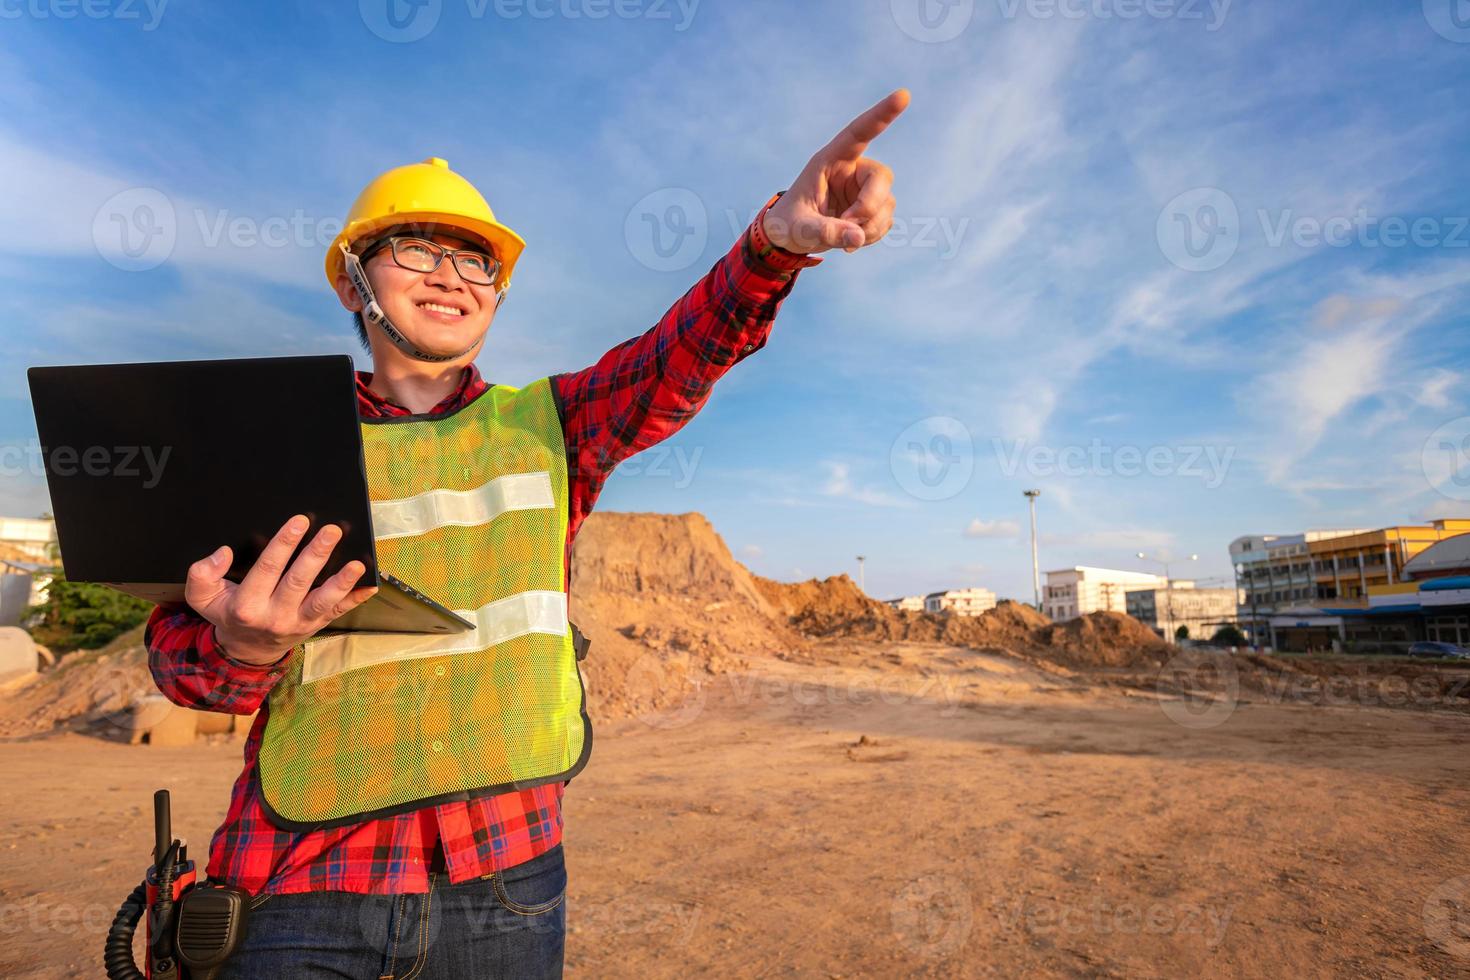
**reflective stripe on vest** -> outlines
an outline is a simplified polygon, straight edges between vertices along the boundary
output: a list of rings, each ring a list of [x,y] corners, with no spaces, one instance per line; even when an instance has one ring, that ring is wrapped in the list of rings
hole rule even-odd
[[[305,648],[301,684],[310,684],[346,671],[388,661],[477,652],[533,632],[561,637],[568,631],[567,596],[562,592],[528,591],[489,603],[477,610],[454,610],[458,615],[477,624],[475,629],[464,633],[447,635],[435,634],[406,635],[398,634],[344,633],[311,642]]]
[[[398,500],[375,501],[371,504],[375,538],[379,541],[422,534],[438,528],[452,525],[469,527],[488,523],[500,514],[512,510],[551,508],[555,505],[549,473],[510,474],[496,478],[475,489],[462,491],[434,490]]]
[[[289,829],[340,826],[451,800],[472,798],[570,778],[585,764],[592,739],[567,611],[565,552],[568,506],[564,435],[548,378],[519,389],[495,385],[468,405],[448,415],[363,421],[363,444],[379,566],[477,624],[462,634],[341,633],[316,637],[294,650],[288,668],[271,692],[258,762],[264,804],[272,820]]]

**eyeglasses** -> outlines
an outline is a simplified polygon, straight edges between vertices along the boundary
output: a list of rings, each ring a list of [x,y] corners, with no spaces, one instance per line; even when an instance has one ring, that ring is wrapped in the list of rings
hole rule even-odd
[[[482,251],[470,249],[451,250],[430,241],[408,237],[392,236],[371,246],[363,255],[364,262],[383,247],[391,247],[393,260],[398,266],[407,270],[422,273],[434,272],[447,255],[451,257],[456,270],[466,282],[481,285],[494,285],[501,269],[500,261]]]

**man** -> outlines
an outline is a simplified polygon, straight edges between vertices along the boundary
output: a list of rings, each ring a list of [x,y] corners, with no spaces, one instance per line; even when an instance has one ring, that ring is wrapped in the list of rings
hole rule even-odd
[[[185,603],[159,607],[147,626],[150,665],[158,686],[171,700],[190,707],[256,716],[224,823],[211,841],[208,876],[246,888],[256,898],[245,946],[228,968],[229,977],[560,977],[565,924],[561,802],[565,781],[585,764],[591,742],[577,660],[584,651],[565,617],[572,539],[617,462],[677,432],[704,403],[715,380],[766,342],[771,322],[799,273],[832,248],[854,251],[881,239],[893,222],[892,172],[862,152],[909,104],[901,89],[860,115],[811,159],[789,189],[772,199],[726,255],[645,334],[617,346],[586,370],[544,378],[522,388],[486,384],[473,366],[524,245],[470,184],[437,159],[387,172],[361,194],[326,261],[329,280],[372,354],[373,371],[359,373],[358,399],[380,562],[475,621],[474,630],[451,638],[352,633],[313,638],[326,624],[371,596],[357,561],[311,589],[341,533],[330,524],[310,533],[304,514],[287,521],[239,584],[223,579],[232,557],[226,546],[190,567]]]

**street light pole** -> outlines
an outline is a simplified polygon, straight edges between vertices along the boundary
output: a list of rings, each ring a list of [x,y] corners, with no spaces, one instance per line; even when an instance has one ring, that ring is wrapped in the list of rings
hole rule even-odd
[[[1036,499],[1042,492],[1038,489],[1029,489],[1022,492],[1029,502],[1030,513],[1034,603],[1039,612],[1042,608],[1040,589],[1040,582],[1037,537],[1036,506]]]
[[[866,595],[865,584],[865,579],[864,568],[865,556],[859,555],[855,557],[859,566],[859,580],[860,590]]]
[[[1155,557],[1151,558],[1143,552],[1137,552],[1136,557],[1140,559],[1162,564],[1165,570],[1166,614],[1165,640],[1170,643],[1175,642],[1172,607],[1172,579],[1170,573],[1170,560]],[[1190,554],[1187,560],[1192,561],[1198,561],[1198,554]]]

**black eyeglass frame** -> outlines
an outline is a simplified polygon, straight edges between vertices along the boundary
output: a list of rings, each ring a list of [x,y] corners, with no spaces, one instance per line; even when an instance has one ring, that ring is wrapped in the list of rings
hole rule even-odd
[[[361,254],[360,261],[364,264],[385,247],[390,248],[394,263],[405,270],[427,275],[439,268],[446,256],[450,256],[456,272],[465,282],[477,285],[496,286],[504,266],[493,253],[484,249],[449,249],[432,241],[414,236],[392,235],[374,242]],[[408,242],[426,246],[437,255],[433,266],[427,270],[411,267],[398,257],[398,244]],[[487,259],[491,263],[488,282],[483,282],[466,275],[458,260],[461,255],[470,255]]]

